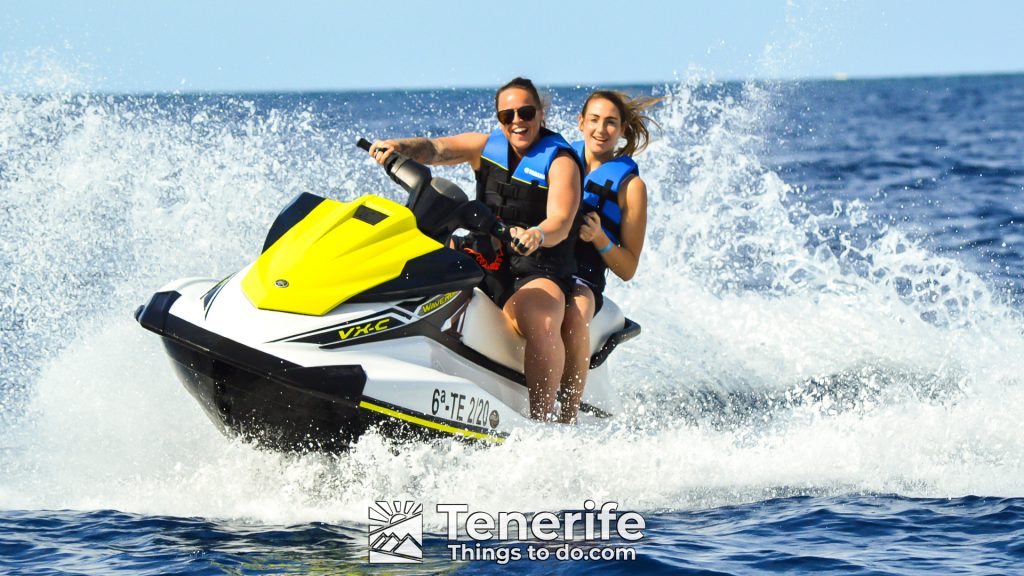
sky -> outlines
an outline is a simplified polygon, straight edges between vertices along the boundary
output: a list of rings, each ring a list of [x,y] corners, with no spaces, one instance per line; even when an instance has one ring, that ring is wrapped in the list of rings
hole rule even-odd
[[[1024,1],[998,0],[852,0],[848,1],[740,0],[523,0],[512,2],[449,0],[325,1],[129,0],[0,0],[0,90],[52,86],[71,78],[75,87],[108,92],[361,90],[396,88],[493,87],[521,74],[547,86],[595,86],[669,82],[693,74],[707,79],[800,78],[920,76],[1024,71]]]

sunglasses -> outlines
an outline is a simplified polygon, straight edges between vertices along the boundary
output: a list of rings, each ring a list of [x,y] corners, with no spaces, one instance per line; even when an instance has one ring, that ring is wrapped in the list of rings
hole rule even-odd
[[[530,122],[536,117],[537,111],[536,106],[530,105],[514,109],[499,110],[497,113],[497,118],[500,123],[504,125],[512,124],[516,114],[524,121]]]

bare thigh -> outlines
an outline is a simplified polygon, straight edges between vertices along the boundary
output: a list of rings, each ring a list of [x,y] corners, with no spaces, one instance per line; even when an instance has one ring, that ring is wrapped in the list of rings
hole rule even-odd
[[[506,303],[504,307],[505,314],[511,319],[513,326],[519,334],[526,336],[537,330],[553,331],[557,333],[565,313],[565,296],[561,287],[552,280],[545,278],[537,278],[527,283],[513,294]]]

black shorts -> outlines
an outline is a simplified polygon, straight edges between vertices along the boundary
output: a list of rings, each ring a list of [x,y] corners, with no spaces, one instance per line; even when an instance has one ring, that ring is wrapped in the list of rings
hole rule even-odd
[[[585,286],[590,289],[594,296],[595,300],[595,307],[594,316],[596,316],[600,311],[603,305],[603,289],[586,280],[574,275],[572,279],[574,285],[578,284],[579,285]]]
[[[515,255],[505,255],[501,248],[494,249],[488,236],[470,235],[452,238],[452,247],[472,255],[479,265],[484,269],[485,275],[480,287],[501,309],[514,293],[531,281],[540,278],[547,278],[556,284],[562,291],[568,305],[570,301],[574,280],[569,275],[561,276],[551,272],[531,270],[520,274],[513,272],[514,266],[509,264]]]
[[[519,290],[531,281],[541,278],[549,279],[561,289],[567,305],[571,302],[571,298],[573,282],[571,278],[560,278],[550,274],[540,273],[523,276],[515,276],[503,271],[497,272],[488,272],[481,287],[484,292],[492,299],[499,308],[503,308],[509,299]]]

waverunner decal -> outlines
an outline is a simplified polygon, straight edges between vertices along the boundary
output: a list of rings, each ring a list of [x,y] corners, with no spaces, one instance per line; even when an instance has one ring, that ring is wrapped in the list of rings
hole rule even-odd
[[[417,316],[421,317],[429,314],[439,309],[447,304],[461,293],[458,291],[454,291],[442,295],[422,305],[417,312]]]
[[[388,309],[344,323],[326,326],[312,331],[284,337],[271,342],[290,342],[316,344],[327,349],[391,338],[398,338],[413,335],[427,336],[451,348],[449,341],[453,339],[457,342],[461,337],[457,327],[473,294],[467,291],[454,291],[433,297],[399,303]]]
[[[462,338],[462,333],[465,321],[465,315],[470,303],[471,297],[465,299],[454,312],[450,317],[446,318],[440,329],[442,333],[449,337],[461,342]]]
[[[315,333],[301,335],[285,339],[282,341],[315,344],[326,347],[330,347],[389,331],[407,325],[409,317],[392,308],[385,312],[346,323],[322,329]]]
[[[342,329],[338,331],[339,336],[341,337],[342,341],[367,335],[371,333],[383,332],[389,329],[392,317],[386,317],[375,322],[372,321]]]

